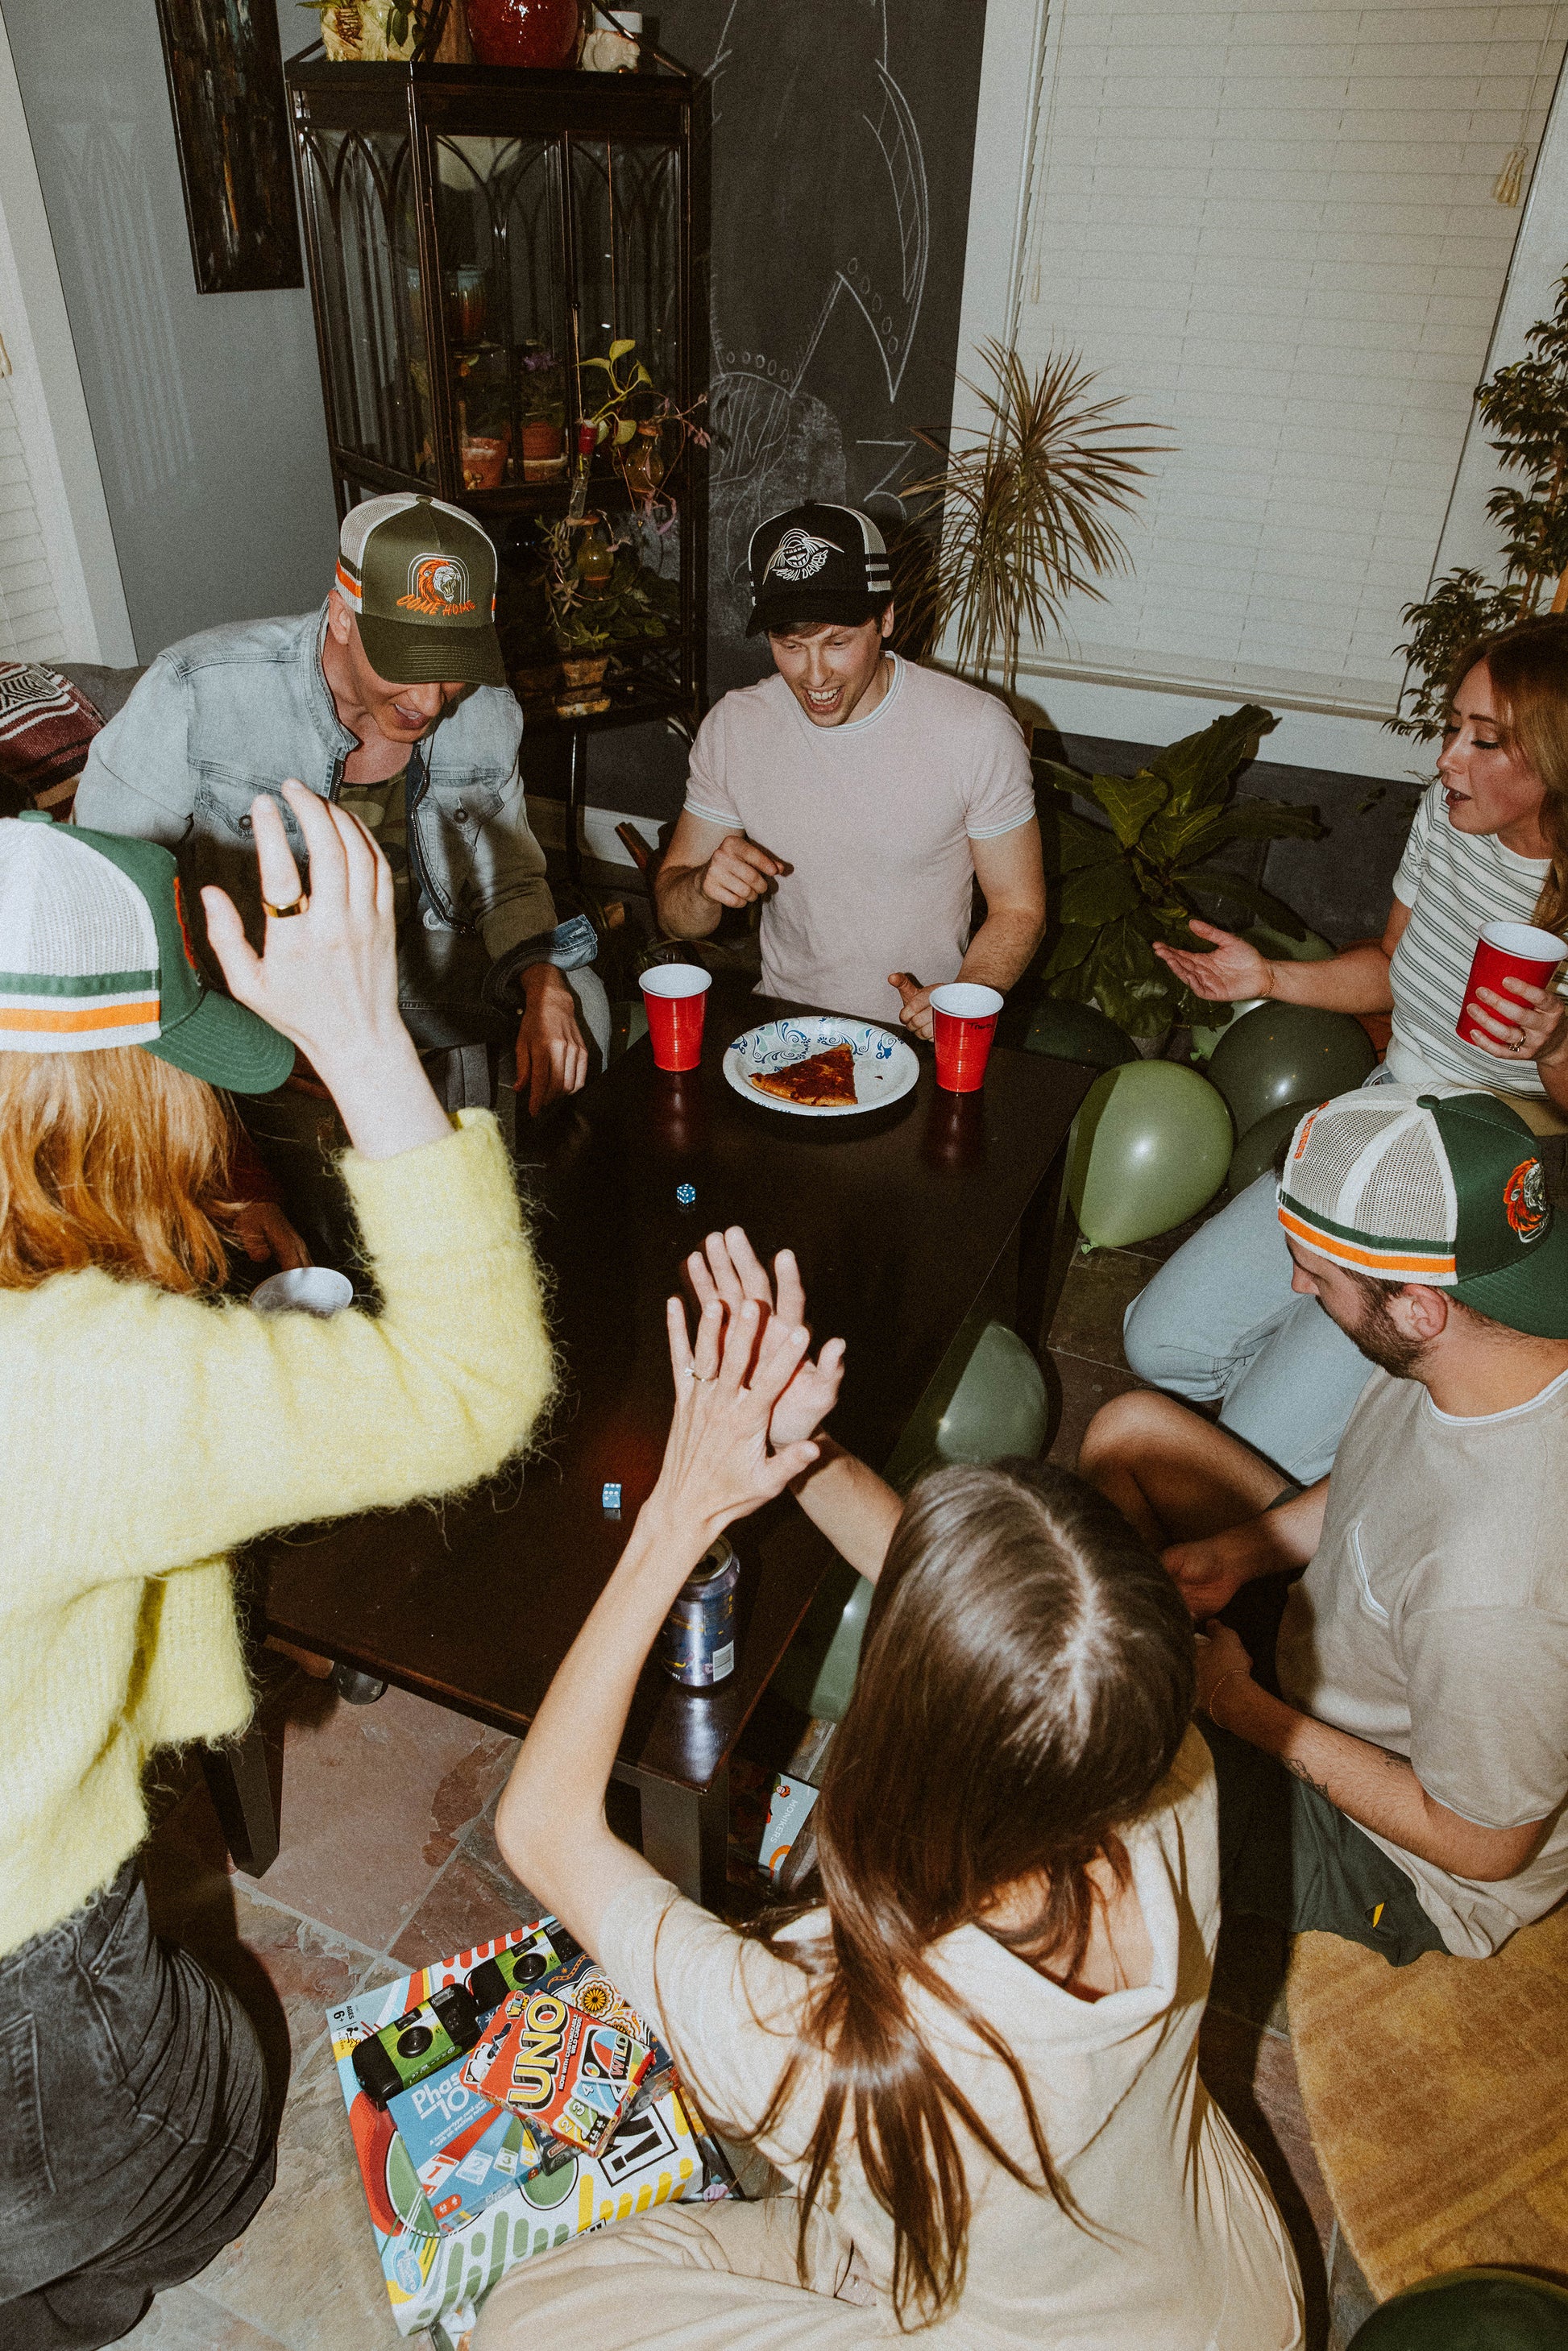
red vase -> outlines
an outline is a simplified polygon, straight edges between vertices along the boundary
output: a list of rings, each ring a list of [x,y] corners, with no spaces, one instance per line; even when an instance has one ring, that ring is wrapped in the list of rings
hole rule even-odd
[[[481,64],[556,69],[571,66],[576,53],[579,27],[579,0],[467,0],[467,20],[474,50]]]

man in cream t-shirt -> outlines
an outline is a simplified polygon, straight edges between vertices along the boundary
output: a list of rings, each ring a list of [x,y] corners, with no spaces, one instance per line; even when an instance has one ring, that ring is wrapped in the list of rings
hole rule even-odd
[[[1568,1197],[1562,1137],[1534,1137],[1513,1110],[1490,1094],[1391,1085],[1335,1099],[1301,1122],[1286,1163],[1278,1205],[1296,1277],[1375,1364],[1326,1479],[1297,1490],[1249,1447],[1167,1396],[1136,1391],[1103,1408],[1087,1432],[1079,1467],[1164,1552],[1203,1631],[1198,1712],[1219,1774],[1222,1890],[1228,1907],[1362,1941],[1401,1965],[1429,1949],[1482,1958],[1568,1893]],[[1284,1606],[1270,1659],[1263,1609],[1244,1641],[1215,1614],[1256,1579],[1271,1579]]]
[[[1006,992],[1025,971],[1044,931],[1045,890],[1030,758],[1019,727],[995,696],[903,659],[887,649],[894,618],[885,543],[873,520],[852,507],[808,504],[774,517],[755,532],[748,553],[755,604],[748,633],[768,632],[776,674],[725,696],[703,723],[693,748],[685,803],[655,884],[659,919],[668,934],[698,938],[715,930],[724,911],[760,900],[763,991],[817,1008],[904,1024],[929,1038],[931,987],[959,977]],[[970,938],[972,889],[979,881],[987,918]]]

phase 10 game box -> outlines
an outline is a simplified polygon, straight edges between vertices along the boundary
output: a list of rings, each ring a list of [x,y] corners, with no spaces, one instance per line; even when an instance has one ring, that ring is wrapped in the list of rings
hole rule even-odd
[[[737,2193],[726,2158],[683,2097],[669,2053],[585,1954],[560,1960],[549,1935],[558,1922],[548,1917],[329,2010],[333,2050],[394,2324],[404,2336],[429,2329],[436,2351],[460,2351],[485,2292],[517,2263],[584,2232],[669,2200],[716,2200]],[[545,1956],[547,1970],[528,1985],[581,2010],[631,2044],[642,2078],[612,2136],[591,2155],[565,2142],[536,2119],[476,2094],[460,2059],[395,2095],[384,2109],[372,2105],[355,2075],[351,2055],[358,2042],[417,2008],[444,1984],[465,1984],[485,1961],[520,1949]]]

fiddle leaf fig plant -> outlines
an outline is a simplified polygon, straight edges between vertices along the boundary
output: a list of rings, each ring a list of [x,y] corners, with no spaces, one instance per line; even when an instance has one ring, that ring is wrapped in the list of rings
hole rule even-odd
[[[1202,898],[1218,898],[1247,917],[1265,920],[1293,939],[1306,936],[1305,925],[1280,898],[1212,861],[1237,841],[1320,838],[1324,829],[1312,810],[1274,800],[1234,798],[1235,777],[1278,719],[1262,706],[1248,705],[1166,747],[1134,776],[1086,775],[1058,762],[1036,758],[1036,777],[1048,788],[1040,801],[1055,935],[1040,971],[1048,995],[1095,1005],[1134,1036],[1155,1037],[1177,1021],[1223,1025],[1229,1008],[1200,1002],[1153,953],[1153,941],[1201,947],[1187,926]],[[1092,821],[1071,807],[1073,796],[1095,801],[1106,821]]]

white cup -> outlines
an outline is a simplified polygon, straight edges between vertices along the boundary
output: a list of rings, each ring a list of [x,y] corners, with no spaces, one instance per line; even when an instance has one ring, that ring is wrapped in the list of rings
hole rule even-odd
[[[329,1319],[352,1302],[352,1285],[343,1274],[330,1268],[312,1265],[283,1270],[259,1284],[251,1295],[251,1305],[261,1313],[300,1311],[319,1319]]]

